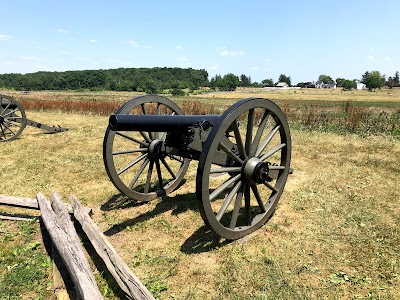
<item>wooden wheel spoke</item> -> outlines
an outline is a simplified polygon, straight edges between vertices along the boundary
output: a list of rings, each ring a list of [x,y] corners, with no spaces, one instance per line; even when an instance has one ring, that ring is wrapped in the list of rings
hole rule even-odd
[[[238,191],[242,184],[240,180],[239,182],[236,183],[236,184],[227,196],[224,202],[218,212],[216,216],[216,218],[219,222],[222,218],[222,217],[231,203]]]
[[[149,137],[145,132],[141,131],[139,131],[140,135],[149,143],[151,143],[152,139],[151,136]],[[149,134],[150,135],[150,131]]]
[[[246,134],[245,149],[247,154],[250,155],[251,151],[252,137],[252,133],[254,125],[254,112],[255,112],[254,108],[253,108],[249,110],[248,115],[247,129]]]
[[[14,135],[15,135],[15,134],[9,126],[5,123],[3,123],[3,126]]]
[[[128,186],[130,190],[131,189],[132,189],[135,184],[142,173],[146,167],[149,162],[149,159],[146,159],[142,164],[138,171],[135,175],[134,177]]]
[[[174,180],[176,177],[176,176],[174,172],[172,170],[168,164],[165,160],[164,158],[160,158],[161,161],[164,166],[173,178]]]
[[[137,158],[133,161],[124,167],[120,169],[117,173],[119,175],[120,175],[135,165],[139,162],[144,159],[148,156],[147,152],[146,154],[144,154]]]
[[[155,161],[157,173],[159,186],[160,190],[164,189],[163,188],[163,182],[161,169],[160,164],[158,159],[155,160]]]
[[[132,137],[117,131],[116,134],[120,136],[135,142],[145,147],[148,147],[149,145],[149,144]]]
[[[267,182],[262,183],[274,192],[277,193],[278,191],[276,188],[269,183]]]
[[[144,189],[144,193],[148,193],[149,191],[151,178],[154,164],[154,161],[152,160],[151,159],[147,175],[146,182]]]
[[[16,112],[17,111],[19,111],[19,108],[17,108],[13,110],[6,113],[7,114],[2,115],[4,118],[9,115]]]
[[[251,225],[251,211],[250,186],[249,184],[245,184],[244,190],[245,206],[245,214],[247,225]]]
[[[7,104],[7,105],[3,110],[0,115],[3,116],[3,113],[6,112],[9,107],[10,107],[11,103],[11,102]]]
[[[265,111],[262,118],[257,130],[256,134],[251,147],[251,154],[252,156],[255,155],[257,147],[258,147],[259,143],[269,116],[269,111],[265,110]]]
[[[253,184],[252,186],[251,184],[251,188],[256,199],[262,213],[265,213],[266,211],[265,205],[264,204],[259,193],[257,186]]]
[[[265,138],[261,144],[259,148],[256,152],[255,156],[258,157],[265,149],[268,144],[269,143],[280,128],[281,127],[280,125],[276,125],[268,134]]]
[[[232,215],[230,225],[230,229],[234,229],[236,226],[242,201],[243,195],[244,186],[242,185],[240,188],[238,193],[237,194],[234,209],[232,213]]]
[[[210,171],[210,174],[221,173],[236,173],[241,171],[241,167],[224,167],[220,168],[212,169]]]
[[[234,183],[241,178],[241,174],[237,174],[239,175],[233,176],[227,180],[220,186],[216,189],[209,195],[210,201],[212,201],[213,200],[228,188]]]
[[[239,130],[237,121],[235,119],[233,128],[236,141],[236,142],[238,149],[240,155],[242,159],[246,159],[247,158],[247,154],[243,143],[241,135]]]
[[[148,149],[146,148],[140,148],[138,149],[125,150],[114,152],[111,154],[114,155],[129,154],[133,153],[142,152],[148,152]]]
[[[228,148],[223,142],[220,142],[219,145],[220,148],[229,156],[234,160],[242,165],[243,164],[243,160],[240,158],[229,149]]]
[[[287,144],[283,143],[281,144],[280,144],[274,147],[263,155],[264,156],[261,156],[260,160],[264,161],[265,160],[280,150],[286,146],[286,145]]]

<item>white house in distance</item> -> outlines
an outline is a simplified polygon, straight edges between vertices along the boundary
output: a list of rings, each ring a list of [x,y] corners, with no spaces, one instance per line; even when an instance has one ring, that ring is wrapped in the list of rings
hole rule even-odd
[[[315,88],[329,88],[336,89],[336,83],[328,84],[327,84],[322,81],[317,81],[315,84]]]
[[[357,83],[357,90],[365,90],[366,89],[366,85],[364,83],[358,82]]]
[[[285,82],[278,82],[275,86],[278,88],[287,88],[290,86]]]

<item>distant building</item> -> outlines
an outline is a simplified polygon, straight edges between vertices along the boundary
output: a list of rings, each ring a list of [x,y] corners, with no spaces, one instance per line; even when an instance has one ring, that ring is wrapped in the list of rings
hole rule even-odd
[[[278,82],[275,86],[279,88],[287,88],[290,86],[285,82]]]
[[[330,83],[332,84],[325,83],[322,81],[317,81],[315,84],[315,88],[329,88],[336,89],[336,83]]]
[[[365,90],[366,89],[366,85],[364,83],[358,82],[357,83],[357,90]]]

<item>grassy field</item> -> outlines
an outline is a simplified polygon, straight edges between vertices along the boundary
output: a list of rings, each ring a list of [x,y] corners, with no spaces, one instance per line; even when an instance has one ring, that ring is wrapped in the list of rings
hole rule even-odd
[[[50,135],[34,128],[26,128],[17,141],[0,144],[0,193],[15,196],[34,197],[39,191],[48,196],[54,190],[66,199],[72,192],[85,205],[95,210],[93,218],[128,265],[158,299],[400,299],[400,293],[400,160],[400,140],[390,135],[358,135],[344,132],[340,134],[310,130],[295,126],[292,130],[292,165],[295,173],[290,176],[275,214],[265,226],[245,240],[230,242],[216,236],[204,224],[196,207],[195,188],[196,162],[191,163],[183,186],[168,197],[146,203],[136,203],[119,194],[107,177],[102,160],[102,142],[108,118],[104,115],[27,110],[29,119],[70,128],[68,132]],[[43,244],[39,224],[0,221],[0,299],[49,299],[51,294],[51,265]],[[286,98],[281,92],[243,94],[239,93],[198,95],[189,99],[202,99],[211,105],[225,104],[256,95],[278,101],[337,101],[358,101],[391,110],[400,109],[400,95],[396,91],[360,92],[347,100],[340,98],[341,92],[336,90],[336,98],[328,92],[315,95],[308,91],[308,99],[296,98],[301,91],[287,91]],[[100,288],[106,299],[123,299],[97,258],[91,255],[91,260]],[[48,101],[73,94],[76,102],[95,96],[82,93],[47,93]],[[103,97],[101,101],[126,102],[132,95],[112,94]],[[23,213],[27,211],[0,207],[1,211]],[[16,99],[21,100],[18,93]]]

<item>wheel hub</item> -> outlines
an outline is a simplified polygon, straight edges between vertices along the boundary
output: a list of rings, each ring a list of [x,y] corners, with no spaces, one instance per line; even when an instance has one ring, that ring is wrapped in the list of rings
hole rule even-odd
[[[269,176],[268,175],[269,169],[268,164],[255,157],[253,157],[249,159],[243,164],[242,170],[242,174],[244,178],[248,183],[253,183],[251,184],[257,183],[259,184],[267,181]]]
[[[154,139],[150,144],[148,149],[149,153],[149,156],[153,159],[157,159],[160,157],[161,153],[161,148],[163,144],[163,141],[159,139]]]

